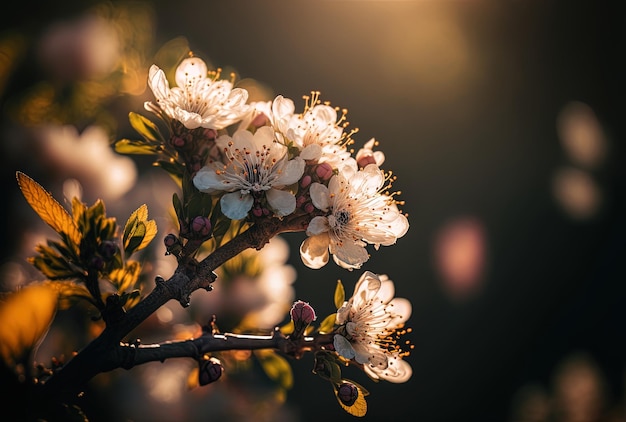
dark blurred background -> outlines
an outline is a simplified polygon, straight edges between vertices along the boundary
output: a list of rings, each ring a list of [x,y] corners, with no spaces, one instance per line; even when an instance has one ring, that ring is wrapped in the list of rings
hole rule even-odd
[[[375,251],[363,269],[386,274],[396,282],[396,295],[409,298],[414,306],[410,325],[412,379],[405,384],[376,384],[356,374],[354,379],[369,388],[367,421],[566,421],[625,421],[626,341],[626,170],[623,55],[626,51],[626,14],[612,3],[601,1],[452,1],[268,0],[260,1],[145,1],[141,19],[151,22],[152,50],[145,52],[148,62],[158,47],[183,36],[194,52],[216,66],[234,68],[240,78],[253,78],[271,92],[293,98],[299,111],[301,96],[317,89],[332,104],[347,108],[350,126],[359,128],[356,147],[374,137],[387,157],[383,167],[394,172],[411,228],[395,245]],[[311,374],[312,360],[294,361],[295,385],[287,394],[290,421],[351,420],[338,406],[326,382]],[[331,264],[320,270],[305,269],[297,253],[303,234],[287,235],[291,248],[290,261],[297,270],[296,293],[324,315],[332,311],[332,289],[340,278],[350,291],[361,272],[346,272]],[[68,2],[36,4],[14,14],[2,13],[2,29],[21,32],[27,41],[53,22],[79,14],[96,2]],[[4,107],[19,93],[32,87],[39,76],[36,67],[28,65],[28,48],[20,68],[4,74]],[[12,201],[19,201],[14,171],[30,167],[5,151],[2,166],[2,187]],[[3,227],[3,258],[12,256],[12,244],[19,235],[19,206],[7,206]],[[126,102],[136,108],[117,110],[118,98],[106,104],[123,121],[129,111],[142,112],[141,101]],[[14,124],[5,112],[2,143],[9,144]],[[116,126],[118,138],[133,137],[127,125]]]

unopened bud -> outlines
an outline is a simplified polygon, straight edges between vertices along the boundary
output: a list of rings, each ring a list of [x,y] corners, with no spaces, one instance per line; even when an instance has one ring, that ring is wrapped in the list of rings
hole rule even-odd
[[[315,170],[317,175],[320,179],[325,181],[330,179],[333,175],[333,170],[331,166],[327,163],[322,163],[317,166]]]
[[[295,302],[290,311],[291,318],[294,322],[301,322],[307,325],[316,320],[316,315],[314,309],[306,302],[300,300]]]
[[[337,396],[344,405],[349,406],[353,405],[356,401],[358,397],[359,393],[358,388],[354,384],[347,382],[343,382],[338,388],[337,392]]]
[[[174,136],[171,140],[173,146],[177,148],[181,148],[185,146],[185,139],[182,137],[178,136]]]
[[[258,113],[253,119],[251,123],[251,126],[258,128],[266,124],[268,120],[267,116],[263,113]]]
[[[303,188],[305,188],[309,186],[310,185],[312,180],[311,176],[307,174],[308,175],[304,175],[300,181],[300,186]]]
[[[300,300],[295,302],[290,311],[290,315],[294,326],[294,330],[292,334],[292,338],[300,338],[309,324],[316,319],[316,315],[314,309],[306,302]]]
[[[99,248],[99,252],[102,257],[106,260],[110,260],[116,253],[118,249],[116,242],[109,240],[105,240],[100,243]]]
[[[205,360],[200,361],[199,374],[199,384],[202,386],[212,383],[218,380],[221,376],[223,372],[223,367],[220,361],[216,357],[212,357]]]
[[[359,168],[363,168],[370,164],[376,164],[376,161],[373,155],[368,155],[360,157],[357,161]]]
[[[173,234],[170,233],[164,237],[164,244],[166,248],[167,252],[166,254],[171,254],[178,255],[182,248],[182,244],[179,238]]]
[[[207,217],[201,216],[196,216],[192,221],[190,226],[192,232],[195,236],[200,238],[207,237],[211,234],[212,226],[210,221]]]

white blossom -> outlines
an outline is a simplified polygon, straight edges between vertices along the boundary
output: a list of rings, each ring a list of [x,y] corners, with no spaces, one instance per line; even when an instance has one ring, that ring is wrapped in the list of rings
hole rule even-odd
[[[300,247],[301,258],[308,267],[317,269],[327,264],[330,253],[337,264],[345,269],[357,269],[370,258],[365,245],[372,244],[377,250],[381,245],[388,246],[393,244],[408,231],[409,225],[406,216],[400,212],[393,197],[383,192],[386,179],[385,174],[373,163],[356,172],[341,173],[332,177],[327,187],[320,183],[313,183],[310,188],[310,194],[314,207],[329,213],[324,216],[317,216],[312,219],[306,230],[308,236]]]
[[[169,83],[163,70],[153,64],[149,70],[148,84],[155,96],[158,107],[169,117],[180,122],[188,129],[194,129],[200,127],[218,130],[224,128],[241,120],[251,113],[251,106],[247,104],[248,92],[242,88],[234,88],[230,81],[217,79],[219,72],[214,77],[210,77],[206,63],[202,59],[195,57],[190,57],[183,60],[177,68],[175,77],[177,86],[170,88]],[[154,104],[147,102],[144,107],[150,111],[154,111]]]
[[[356,170],[356,162],[346,147],[353,142],[350,137],[351,133],[346,133],[344,128],[347,124],[345,118],[347,111],[343,109],[341,115],[337,114],[337,109],[327,104],[322,104],[318,102],[319,93],[314,92],[312,97],[310,97],[302,113],[296,113],[294,101],[279,94],[272,102],[265,103],[260,110],[267,115],[269,121],[276,131],[278,139],[287,145],[296,146],[300,151],[300,157],[306,160],[314,160],[320,163],[327,162],[332,168],[341,170],[345,166],[350,166]]]
[[[222,211],[226,217],[236,220],[245,218],[256,201],[265,201],[274,214],[282,217],[294,212],[296,204],[295,194],[285,188],[299,180],[304,171],[305,163],[300,157],[289,159],[287,152],[287,147],[274,140],[274,130],[267,125],[256,130],[254,134],[246,130],[237,130],[232,136],[223,135],[216,139],[216,144],[223,153],[223,162],[213,161],[199,170],[193,179],[193,183],[200,191],[210,194],[225,193],[220,201]]]
[[[355,287],[353,296],[343,304],[336,314],[336,324],[340,326],[335,335],[333,343],[337,353],[347,359],[353,359],[358,363],[362,364],[366,373],[373,379],[382,379],[396,383],[406,382],[412,376],[412,367],[403,358],[408,355],[408,351],[403,351],[398,343],[399,337],[404,333],[403,328],[412,311],[411,303],[406,298],[394,298],[395,290],[394,283],[385,275],[379,275],[366,271],[361,276]]]

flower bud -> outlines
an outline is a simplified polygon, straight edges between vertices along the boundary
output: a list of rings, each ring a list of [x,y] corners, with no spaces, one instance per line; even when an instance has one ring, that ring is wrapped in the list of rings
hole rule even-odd
[[[182,244],[179,238],[173,234],[170,233],[164,237],[163,241],[166,248],[166,255],[172,254],[176,256],[181,252],[182,248]]]
[[[196,216],[192,221],[190,225],[191,231],[193,236],[197,238],[208,238],[210,235],[212,230],[212,226],[210,221],[207,217],[201,216]]]
[[[115,241],[107,240],[105,240],[100,243],[99,248],[99,252],[102,257],[106,260],[110,260],[116,253],[118,249]]]
[[[291,320],[295,323],[302,323],[308,325],[312,322],[316,320],[316,315],[314,309],[306,302],[300,300],[295,302],[290,311]]]
[[[221,376],[223,372],[223,367],[220,361],[214,357],[208,358],[210,359],[200,361],[199,374],[199,384],[202,386],[209,384],[218,380]]]
[[[316,319],[316,315],[314,310],[307,302],[301,301],[296,301],[292,307],[290,311],[290,315],[294,326],[294,330],[290,337],[295,339],[300,338],[310,323]]]
[[[376,164],[376,161],[373,155],[364,155],[357,160],[358,166],[361,168],[363,168],[370,164]]]
[[[337,396],[342,403],[347,406],[352,406],[356,401],[358,397],[359,393],[358,388],[354,384],[347,382],[342,382],[342,384],[338,387],[337,392]]]
[[[330,164],[324,162],[318,165],[315,170],[317,175],[320,179],[325,181],[330,179],[333,175],[333,169],[330,165]]]
[[[300,185],[302,188],[306,188],[307,187],[311,184],[312,180],[311,176],[307,174],[305,175],[304,175],[300,181]]]
[[[172,145],[177,148],[181,148],[185,146],[185,140],[183,137],[177,136],[173,136],[171,140]]]

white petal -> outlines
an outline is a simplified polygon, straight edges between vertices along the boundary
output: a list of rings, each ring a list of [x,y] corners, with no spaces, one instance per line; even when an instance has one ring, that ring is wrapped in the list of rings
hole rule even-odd
[[[272,104],[272,113],[276,119],[281,119],[285,117],[289,117],[294,114],[295,108],[294,102],[291,99],[283,97],[282,95],[278,95],[274,100]]]
[[[278,186],[287,186],[297,182],[302,176],[305,168],[305,161],[297,156],[296,158],[290,160],[281,168],[281,172],[278,178],[274,181],[273,185]]]
[[[149,70],[149,74],[148,83],[154,95],[158,99],[162,99],[167,98],[169,91],[169,84],[166,77],[164,72],[157,66],[153,64]]]
[[[178,87],[182,87],[186,86],[189,80],[196,80],[206,79],[208,72],[207,64],[201,59],[197,57],[190,57],[183,60],[177,67],[175,77],[176,83]]]
[[[394,298],[387,306],[386,310],[395,316],[392,322],[391,321],[389,326],[398,326],[406,321],[411,315],[412,311],[412,307],[411,303],[408,299],[404,298]]]
[[[220,163],[212,163],[211,165],[205,166],[198,171],[193,179],[193,184],[202,192],[212,194],[224,191],[231,191],[238,188],[238,187],[225,183],[224,179],[215,170],[224,166]]]
[[[358,244],[347,241],[340,245],[334,244],[335,248],[333,258],[337,264],[344,268],[351,269],[357,269],[361,267],[361,265],[369,259],[369,255],[366,249],[362,246]]]
[[[247,194],[243,195],[238,191],[223,195],[220,202],[222,212],[227,218],[234,220],[240,220],[246,217],[253,204],[254,201],[251,195]]]
[[[343,305],[337,310],[336,317],[336,323],[337,325],[341,325],[345,323],[349,317],[352,306],[351,302],[345,301],[344,301]]]
[[[311,144],[309,145],[304,147],[300,153],[300,157],[305,160],[318,160],[322,155],[322,147],[318,144]]]
[[[266,192],[266,197],[270,206],[275,213],[280,216],[286,216],[290,214],[295,210],[296,204],[296,200],[294,195],[290,192],[272,188]]]
[[[306,233],[310,236],[313,236],[328,232],[329,228],[327,217],[317,216],[312,219],[307,227]],[[328,246],[326,244],[326,249]]]
[[[371,366],[372,365],[364,365],[364,369],[368,376],[369,376],[373,379],[382,379],[394,383],[403,383],[409,380],[412,375],[412,369],[409,363],[396,356],[388,358],[388,367],[382,370]]]
[[[256,130],[252,137],[254,141],[256,149],[261,150],[265,147],[268,148],[273,146],[274,142],[274,130],[269,126],[262,126]],[[283,153],[284,147],[281,147],[279,150]],[[246,132],[251,134],[251,132],[247,131]],[[275,145],[280,146],[279,143]]]
[[[317,208],[323,211],[327,211],[330,206],[330,199],[329,188],[324,185],[316,182],[311,184],[309,191],[313,205]],[[336,178],[337,177],[332,177],[331,181]]]
[[[318,269],[328,264],[329,256],[328,246],[329,240],[328,234],[324,233],[316,236],[309,237],[302,242],[300,249],[301,259],[306,266],[313,269]]]
[[[334,347],[338,354],[342,356],[347,359],[352,359],[356,356],[355,351],[351,343],[344,337],[338,334],[336,334],[333,339],[333,343]]]

